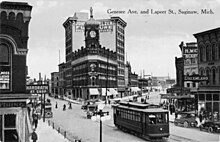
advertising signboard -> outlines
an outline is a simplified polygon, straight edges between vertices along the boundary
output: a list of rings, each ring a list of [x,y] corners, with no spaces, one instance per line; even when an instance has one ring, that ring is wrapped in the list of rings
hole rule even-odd
[[[191,75],[185,75],[184,77],[184,81],[190,81],[194,82],[207,81],[209,80],[209,77],[207,76],[203,76],[198,74],[195,74]]]
[[[28,85],[26,86],[26,90],[30,92],[30,94],[44,94],[49,93],[49,85],[45,84],[42,84],[38,85]]]
[[[185,46],[183,49],[184,64],[185,65],[190,65],[197,64],[198,52],[197,46],[191,46],[193,45],[189,46]]]

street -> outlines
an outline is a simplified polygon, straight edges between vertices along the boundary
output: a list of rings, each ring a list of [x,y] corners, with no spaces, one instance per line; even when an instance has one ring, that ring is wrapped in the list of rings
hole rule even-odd
[[[82,110],[80,104],[73,104],[72,102],[72,109],[68,109],[68,102],[63,100],[51,98],[50,97],[53,109],[53,118],[49,118],[51,120],[62,129],[66,131],[67,131],[68,135],[74,139],[81,139],[82,141],[91,142],[95,142],[99,141],[99,133],[100,127],[99,122],[94,122],[90,119],[87,119],[85,110]],[[170,137],[167,139],[163,139],[162,141],[172,142],[179,141],[203,141],[205,142],[212,141],[214,142],[219,140],[219,135],[217,134],[211,134],[205,131],[201,131],[197,128],[185,128],[178,126],[174,126],[174,124],[170,122]],[[116,128],[113,123],[113,119],[112,115],[113,113],[110,105],[106,105],[104,109],[104,111],[109,111],[112,119],[108,121],[103,122],[102,135],[103,142],[122,142],[126,140],[128,142],[138,142],[147,141],[130,134],[126,133]],[[158,99],[155,94],[151,94],[150,99],[156,98]],[[66,104],[67,109],[63,112],[63,105]],[[55,109],[55,105],[56,101],[58,103],[58,107],[59,108]]]

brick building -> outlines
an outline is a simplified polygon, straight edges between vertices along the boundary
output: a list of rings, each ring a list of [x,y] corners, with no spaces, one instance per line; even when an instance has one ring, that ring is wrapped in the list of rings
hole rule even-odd
[[[101,46],[100,43],[100,22],[94,19],[92,13],[91,9],[91,15],[89,20],[85,22],[84,28],[85,44],[85,48],[81,46],[81,49],[75,50],[72,55],[72,60],[71,64],[72,70],[72,78],[73,98],[93,99],[100,98],[104,98],[110,95],[106,91],[110,93],[112,89],[117,88],[117,54],[113,51]]]
[[[117,73],[118,79],[117,77],[118,85],[118,90],[122,95],[125,91],[125,63],[124,65],[125,59],[125,28],[127,24],[126,22],[119,17],[112,17],[109,19],[99,19],[95,20],[100,23],[99,30],[99,41],[101,46],[102,44],[102,47],[106,47],[111,50],[117,53],[117,64],[118,68]],[[84,45],[85,45],[84,39],[85,24],[88,20],[88,13],[78,12],[76,12],[73,17],[69,17],[63,24],[63,25],[65,29],[65,41],[66,47],[65,45],[66,55],[66,70],[65,75],[66,85],[65,83],[66,89],[66,94],[71,95],[73,94],[73,91],[71,87],[72,86],[72,82],[71,65],[72,55],[74,51],[79,49]]]
[[[217,29],[213,29],[194,34],[194,36],[197,40],[198,47],[198,51],[199,73],[200,75],[208,77],[208,79],[209,80],[200,82],[198,88],[198,111],[205,111],[208,118],[214,121],[220,121],[220,28],[215,28]]]
[[[32,6],[28,5],[28,3],[14,2],[1,2],[0,5],[0,42],[0,141],[5,142],[11,141],[16,142],[20,142],[29,141],[28,138],[32,129],[28,115],[26,102],[30,94],[26,94],[26,78],[27,74],[26,57],[28,49],[27,42],[28,44],[28,31],[29,23],[31,18],[31,14]]]

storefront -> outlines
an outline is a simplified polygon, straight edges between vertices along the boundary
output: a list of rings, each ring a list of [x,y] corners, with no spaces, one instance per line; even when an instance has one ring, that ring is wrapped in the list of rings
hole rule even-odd
[[[26,99],[16,98],[11,99],[9,100],[2,97],[4,95],[1,95],[0,102],[0,141],[3,142],[24,142],[29,141],[30,134],[31,134],[33,130],[32,127],[29,116],[28,115],[26,104]],[[9,94],[6,95],[9,96]]]
[[[198,91],[198,112],[203,112],[205,118],[214,121],[220,121],[220,88],[216,88],[200,87]]]

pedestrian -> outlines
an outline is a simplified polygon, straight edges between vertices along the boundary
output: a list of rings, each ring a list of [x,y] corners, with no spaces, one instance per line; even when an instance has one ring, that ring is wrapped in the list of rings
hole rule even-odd
[[[69,109],[72,109],[72,106],[70,101],[69,104]]]
[[[38,123],[38,115],[36,113],[34,117],[34,122],[35,128],[36,130]]]
[[[200,112],[199,115],[199,119],[200,123],[202,123],[203,117],[202,112]]]
[[[175,109],[175,119],[179,118],[178,117],[178,111],[179,110]]]
[[[66,109],[66,105],[64,103],[63,108],[64,112]]]
[[[36,142],[38,139],[37,133],[35,132],[35,128],[31,136],[31,139],[34,141],[32,142]]]
[[[58,103],[56,102],[55,108],[58,108]]]

